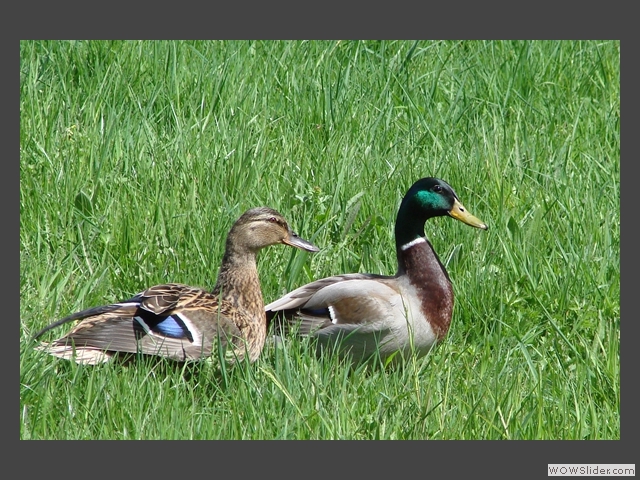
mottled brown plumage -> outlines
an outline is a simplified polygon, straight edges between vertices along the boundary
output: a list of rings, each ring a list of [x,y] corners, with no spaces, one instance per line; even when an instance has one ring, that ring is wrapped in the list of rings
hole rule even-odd
[[[266,322],[263,300],[256,265],[256,253],[268,245],[284,244],[312,252],[319,251],[315,245],[297,236],[289,227],[285,219],[275,210],[264,206],[246,211],[235,223],[228,234],[225,252],[220,268],[217,282],[212,292],[197,288],[175,283],[154,286],[123,302],[89,309],[72,315],[50,325],[38,333],[36,339],[47,331],[62,324],[77,320],[81,321],[68,334],[49,343],[43,343],[37,348],[60,358],[72,359],[79,363],[94,364],[106,361],[114,355],[125,353],[152,355],[183,361],[204,358],[218,353],[218,346],[230,362],[241,360],[247,355],[250,361],[255,361],[262,351],[266,336]]]
[[[398,269],[394,276],[355,273],[334,276],[312,282],[293,291],[266,306],[268,321],[274,321],[277,327],[285,330],[297,323],[299,334],[315,336],[320,350],[328,346],[338,349],[340,354],[351,356],[355,361],[366,358],[376,353],[384,360],[399,352],[403,354],[412,352],[421,355],[429,351],[433,344],[447,334],[451,322],[454,299],[453,289],[447,272],[424,233],[424,224],[429,218],[448,215],[474,227],[486,229],[486,225],[465,210],[452,188],[444,181],[434,178],[423,178],[414,183],[403,199],[399,209],[395,228]]]

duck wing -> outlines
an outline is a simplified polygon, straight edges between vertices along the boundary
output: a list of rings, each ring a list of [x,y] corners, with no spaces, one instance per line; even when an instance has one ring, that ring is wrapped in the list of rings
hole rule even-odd
[[[402,297],[396,284],[397,278],[379,275],[358,273],[333,276],[312,282],[290,292],[279,299],[265,306],[268,320],[280,325],[296,323],[300,325],[300,334],[308,334],[337,325],[344,328],[349,326],[360,327],[367,325],[377,324],[394,315],[399,304],[402,304]]]
[[[79,324],[67,335],[48,344],[44,344],[39,348],[61,358],[75,358],[83,363],[98,363],[106,360],[117,353],[138,353],[162,356],[181,361],[209,356],[215,340],[222,336],[224,343],[233,336],[234,343],[241,338],[241,332],[229,316],[233,314],[224,304],[220,305],[216,296],[204,290],[180,284],[165,284],[152,287],[126,301],[82,311],[56,322],[37,334],[36,338],[52,328],[74,320],[80,320]]]

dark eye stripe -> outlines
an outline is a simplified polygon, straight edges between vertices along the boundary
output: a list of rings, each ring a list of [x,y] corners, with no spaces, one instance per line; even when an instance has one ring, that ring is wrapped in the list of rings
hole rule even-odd
[[[273,223],[274,223],[283,227],[283,228],[287,228],[287,223],[282,220],[276,217],[270,217],[266,220]]]

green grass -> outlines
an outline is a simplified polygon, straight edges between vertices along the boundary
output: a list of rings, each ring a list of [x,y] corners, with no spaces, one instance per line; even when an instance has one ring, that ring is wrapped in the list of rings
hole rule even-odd
[[[351,41],[293,42],[48,42],[22,41],[20,53],[20,439],[620,439],[620,43],[616,41],[554,42],[355,42]],[[171,281],[212,288],[229,227],[245,209],[264,204],[280,210],[300,235],[322,247],[313,255],[274,246],[260,254],[259,271],[266,302],[312,279],[347,272],[395,273],[393,225],[401,197],[415,180],[425,176],[439,176],[453,185],[465,206],[491,227],[486,233],[446,218],[429,221],[426,231],[455,283],[456,305],[450,334],[429,356],[391,368],[360,366],[354,372],[333,357],[315,359],[308,343],[285,337],[284,347],[267,346],[258,362],[222,369],[208,362],[180,367],[162,362],[80,366],[34,352],[30,336],[48,323],[80,309],[121,300],[153,284]]]

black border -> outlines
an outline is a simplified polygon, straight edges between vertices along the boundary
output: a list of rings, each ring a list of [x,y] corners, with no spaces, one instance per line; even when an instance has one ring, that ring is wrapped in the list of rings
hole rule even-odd
[[[12,5],[12,12],[5,11],[5,37],[17,29],[15,42],[2,42],[10,59],[12,46],[17,51],[18,39],[127,38],[308,39],[430,38],[445,39],[517,38],[536,39],[624,39],[626,19],[633,18],[631,2],[590,4],[581,2],[458,2],[454,3],[434,2],[352,3],[346,2],[183,2],[166,4],[127,2],[90,3],[38,1]],[[52,474],[58,469],[80,472],[84,476],[116,469],[128,476],[148,478],[155,474],[165,477],[196,473],[206,475],[225,474],[228,466],[241,476],[264,475],[293,476],[351,474],[380,477],[406,475],[429,478],[486,475],[492,478],[544,478],[548,463],[634,463],[637,456],[637,433],[635,380],[627,373],[620,441],[482,441],[286,442],[155,442],[143,441],[130,445],[120,442],[17,441],[18,454],[6,458],[27,475]],[[634,364],[637,349],[628,346],[635,337],[636,321],[631,319],[623,325],[628,348],[620,350],[626,366]],[[19,197],[13,183],[6,182],[5,195]],[[15,118],[7,121],[4,132],[17,131]],[[633,41],[624,41],[627,58],[632,58]],[[3,96],[9,97],[12,89],[4,85]],[[4,118],[11,115],[11,108],[2,108]],[[635,96],[635,87],[627,90],[628,95]],[[12,416],[9,409],[4,409],[4,416]],[[626,85],[639,85],[629,79]]]

